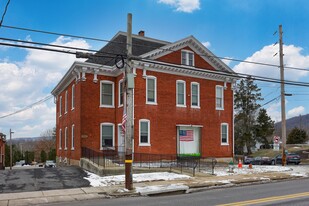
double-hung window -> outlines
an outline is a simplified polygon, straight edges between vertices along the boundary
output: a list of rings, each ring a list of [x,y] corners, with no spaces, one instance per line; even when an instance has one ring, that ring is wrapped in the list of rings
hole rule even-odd
[[[118,95],[119,93],[118,98],[118,105],[119,107],[123,106],[124,98],[124,93],[123,88],[124,90],[123,85],[123,80],[120,80],[118,86],[119,86],[118,91]]]
[[[186,85],[185,81],[179,80],[177,80],[176,83],[176,105],[180,107],[186,107]]]
[[[67,150],[67,143],[68,133],[68,129],[69,128],[65,127],[65,139],[64,146],[64,150]]]
[[[63,149],[62,148],[62,129],[60,129],[59,132],[59,150]]]
[[[110,81],[104,81],[106,80],[102,81],[101,82],[101,87],[100,91],[101,91],[100,103],[101,107],[114,107],[114,83]]]
[[[114,124],[110,123],[101,123],[101,140],[100,138],[101,146],[101,150],[105,147],[113,147],[114,145]]]
[[[71,130],[71,150],[74,150],[75,142],[75,136],[74,125],[73,123]]]
[[[192,82],[191,85],[191,107],[195,108],[199,108],[200,106],[200,93],[199,89],[200,91],[199,83],[196,82]]]
[[[216,109],[219,110],[223,110],[224,108],[224,91],[223,86],[221,86],[217,85],[216,88]]]
[[[150,146],[150,121],[146,119],[141,119],[139,122],[139,145],[142,146]]]
[[[194,66],[194,53],[191,51],[186,50],[182,50],[181,53],[181,64],[183,65]]]
[[[65,94],[65,115],[67,113],[68,109],[68,91],[66,91]]]
[[[156,85],[157,87],[156,82],[156,77],[152,76],[147,76],[146,81],[146,103],[149,104],[156,104],[157,102],[157,96]]]
[[[62,113],[62,96],[60,96],[59,101],[59,117],[61,117]]]
[[[75,106],[75,86],[73,83],[72,88],[72,94],[71,99],[72,97],[71,104],[71,110],[73,110]]]
[[[223,145],[227,145],[228,143],[228,124],[226,123],[222,123],[221,126],[221,144]]]

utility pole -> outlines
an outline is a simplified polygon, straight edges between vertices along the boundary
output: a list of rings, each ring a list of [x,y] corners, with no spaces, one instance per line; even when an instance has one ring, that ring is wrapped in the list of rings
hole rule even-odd
[[[280,63],[280,71],[281,89],[281,116],[282,122],[281,120],[282,136],[282,166],[285,166],[286,162],[286,123],[285,104],[285,97],[284,78],[284,74],[283,55],[283,48],[282,33],[283,35],[282,29],[282,25],[279,25],[279,45]]]
[[[127,63],[125,69],[125,79],[126,101],[126,105],[127,119],[126,123],[125,142],[125,152],[126,156],[125,161],[125,188],[129,190],[133,190],[133,183],[132,164],[133,160],[132,155],[132,141],[134,138],[134,133],[133,100],[134,78],[132,66],[132,14],[128,12],[127,19]]]
[[[11,131],[11,130],[10,128],[10,170],[12,170],[12,133],[15,133]]]

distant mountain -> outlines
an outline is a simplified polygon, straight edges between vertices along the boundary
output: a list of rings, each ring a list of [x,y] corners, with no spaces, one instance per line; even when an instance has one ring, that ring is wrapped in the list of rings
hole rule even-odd
[[[306,133],[309,134],[309,114],[305,114],[307,115],[300,115],[286,120],[287,135],[289,132],[289,131],[296,127],[301,128],[299,129],[303,129],[308,132]],[[281,122],[277,122],[279,123],[275,123],[275,134],[281,136]]]

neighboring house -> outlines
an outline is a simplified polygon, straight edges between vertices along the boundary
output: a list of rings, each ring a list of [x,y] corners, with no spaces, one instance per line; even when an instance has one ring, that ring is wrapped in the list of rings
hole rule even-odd
[[[134,60],[133,68],[135,76],[134,103],[134,153],[165,154],[192,154],[204,157],[232,157],[234,141],[233,108],[233,87],[236,81],[235,74],[232,70],[192,36],[180,40],[173,43],[145,37],[143,30],[137,35],[132,35],[133,55],[153,61],[146,63],[141,60]],[[97,151],[107,148],[114,148],[124,152],[124,138],[121,131],[121,126],[123,111],[123,70],[118,69],[115,65],[115,60],[106,56],[113,54],[126,54],[126,33],[118,32],[99,52],[95,58],[89,59],[85,62],[74,62],[70,68],[52,92],[56,100],[57,156],[58,160],[65,159],[71,164],[78,164],[81,156],[81,148],[85,147]]]
[[[5,168],[5,149],[6,135],[0,132],[0,170],[6,169]]]

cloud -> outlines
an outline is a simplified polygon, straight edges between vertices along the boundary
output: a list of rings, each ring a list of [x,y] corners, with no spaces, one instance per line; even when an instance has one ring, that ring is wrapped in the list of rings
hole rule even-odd
[[[231,57],[224,57],[227,59],[221,59],[221,62],[222,60],[225,64],[229,66],[232,61],[233,60],[229,60],[233,58]]]
[[[188,13],[191,13],[196,10],[200,9],[200,0],[160,0],[157,2],[169,5],[177,9],[176,10],[176,11]]]
[[[211,47],[211,43],[208,41],[204,42],[201,43],[207,48],[210,48]]]
[[[266,109],[267,113],[271,118],[273,120],[276,122],[280,122],[281,120],[281,112],[279,112],[279,111],[281,107],[281,103],[280,101],[275,103],[270,104],[268,108]]]
[[[304,55],[301,53],[303,49],[299,47],[292,45],[283,45],[284,57],[284,62],[285,66],[309,69],[309,56]],[[234,67],[233,70],[238,73],[248,74],[261,76],[275,78],[279,79],[280,75],[280,72],[278,68],[247,63],[242,62]],[[245,59],[247,61],[258,62],[270,64],[279,65],[279,55],[274,56],[279,50],[278,46],[269,45],[262,48],[262,49],[256,52],[251,56]],[[303,77],[306,77],[309,73],[305,71],[301,71],[293,69],[285,69],[285,79],[290,80],[296,81]]]
[[[8,60],[0,60],[0,80],[1,84],[0,97],[0,116],[12,113],[45,97],[50,94],[50,89],[53,88],[67,71],[71,65],[76,59],[74,55],[53,52],[25,49],[21,49],[27,52],[25,59],[21,62],[11,62]],[[14,137],[31,136],[37,136],[47,129],[52,129],[55,125],[55,105],[52,98],[51,100],[35,106],[33,108],[6,118],[0,119],[0,132],[6,132],[11,127],[14,131]],[[54,44],[88,49],[90,46],[85,40],[60,37],[50,44]],[[25,38],[31,41],[30,35]]]
[[[296,107],[292,109],[287,112],[287,118],[291,118],[297,116],[299,116],[301,114],[305,114],[305,108],[303,106],[300,106]]]

